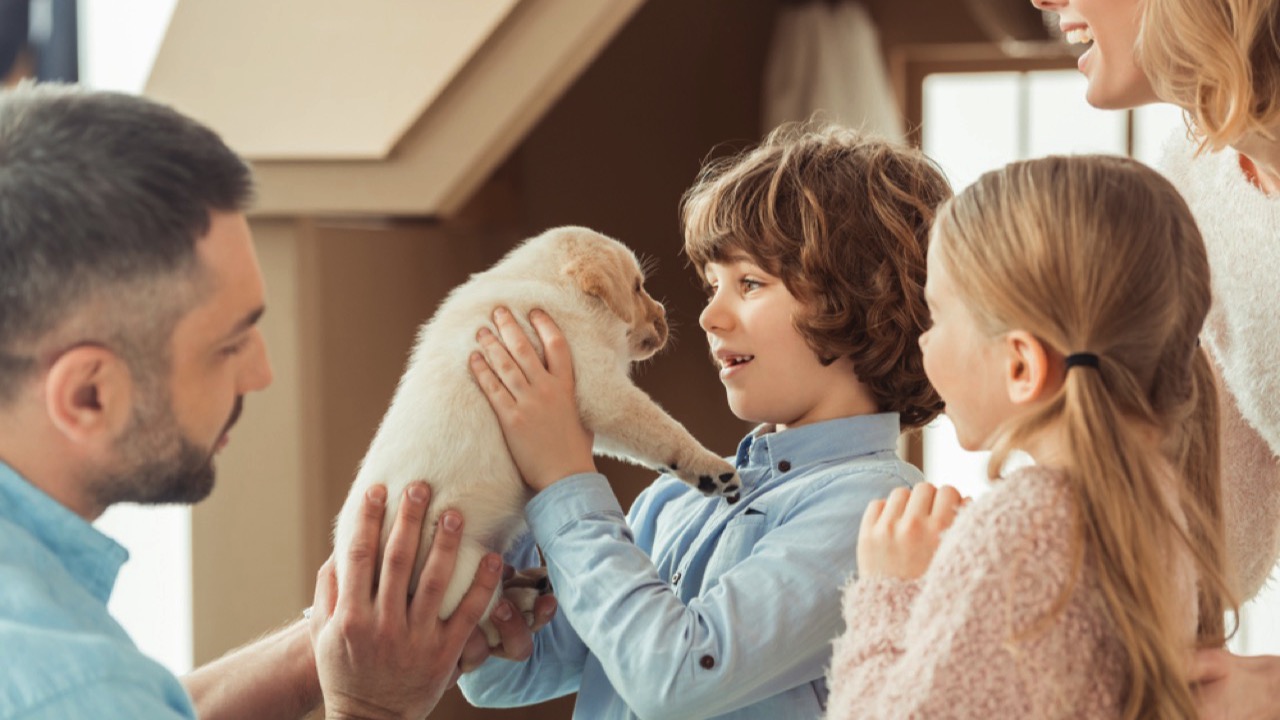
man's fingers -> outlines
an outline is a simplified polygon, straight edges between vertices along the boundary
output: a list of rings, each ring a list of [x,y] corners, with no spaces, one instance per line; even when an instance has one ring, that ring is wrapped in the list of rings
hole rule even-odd
[[[438,616],[445,592],[448,587],[454,571],[462,535],[463,517],[455,510],[447,510],[440,516],[410,609],[411,622],[418,625]]]
[[[529,315],[530,322],[543,345],[546,358],[546,366],[553,375],[573,379],[573,368],[571,352],[567,341],[554,321],[546,312],[536,308]]]
[[[335,566],[332,556],[321,567],[317,575],[310,620],[313,632],[321,626],[333,613],[337,596],[337,580]]]
[[[473,630],[463,647],[458,666],[461,673],[466,673],[475,669],[485,662],[492,654],[486,636],[478,628]]]
[[[423,525],[430,499],[430,487],[424,482],[413,482],[406,487],[384,551],[377,601],[380,611],[388,617],[406,617],[410,581],[422,538]]]
[[[357,516],[353,539],[348,549],[345,573],[338,580],[338,601],[353,607],[372,602],[370,590],[374,585],[374,576],[387,494],[386,486],[379,484],[370,487],[365,492],[360,511]]]

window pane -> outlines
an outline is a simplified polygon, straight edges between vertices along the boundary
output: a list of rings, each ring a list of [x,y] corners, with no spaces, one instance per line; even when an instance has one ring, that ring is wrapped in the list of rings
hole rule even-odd
[[[1176,106],[1167,104],[1156,104],[1142,107],[1134,111],[1134,157],[1150,166],[1157,167],[1165,145],[1177,132],[1180,138],[1185,136],[1186,127],[1181,109]]]
[[[1101,110],[1092,107],[1084,100],[1087,84],[1085,77],[1075,70],[1043,71],[1028,73],[1028,117],[1026,159],[1052,154],[1074,154],[1097,153],[1126,154],[1126,113]]]
[[[924,79],[922,128],[924,151],[940,165],[956,190],[969,185],[985,171],[1018,159],[1018,73],[932,74]]]

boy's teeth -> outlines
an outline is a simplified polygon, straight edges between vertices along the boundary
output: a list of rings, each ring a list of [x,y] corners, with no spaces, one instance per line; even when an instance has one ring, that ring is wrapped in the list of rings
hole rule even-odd
[[[1091,43],[1094,39],[1090,28],[1077,28],[1071,30],[1066,33],[1066,41],[1072,44],[1084,44]]]

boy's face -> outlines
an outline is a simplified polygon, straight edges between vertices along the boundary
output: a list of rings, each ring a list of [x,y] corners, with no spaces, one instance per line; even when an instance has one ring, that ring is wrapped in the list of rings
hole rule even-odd
[[[987,450],[1000,423],[1016,412],[1006,391],[1001,344],[982,329],[954,285],[937,250],[938,242],[935,238],[928,253],[925,295],[932,321],[930,327],[919,339],[926,374],[945,404],[945,412],[955,427],[959,444],[967,451]]]
[[[794,325],[793,317],[802,306],[780,279],[765,272],[746,255],[736,255],[719,262],[708,263],[703,269],[710,297],[698,321],[706,332],[711,352],[727,394],[729,407],[737,417],[752,423],[774,423],[779,429],[875,411],[866,388],[858,381],[847,357],[824,367]]]

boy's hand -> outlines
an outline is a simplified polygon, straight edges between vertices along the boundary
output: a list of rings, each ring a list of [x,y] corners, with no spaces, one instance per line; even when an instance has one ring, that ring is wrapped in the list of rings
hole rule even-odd
[[[438,619],[442,597],[452,575],[463,524],[439,523],[416,590],[410,598],[409,582],[430,497],[429,485],[415,482],[408,487],[382,556],[381,575],[375,583],[375,568],[387,489],[379,484],[367,490],[343,576],[338,578],[331,558],[319,572],[310,622],[311,636],[327,719],[425,717],[457,678],[462,649],[485,612],[499,582],[503,565],[498,555],[486,555],[470,588],[447,622]]]
[[[963,500],[955,488],[946,486],[939,489],[927,483],[920,483],[910,490],[903,488],[895,489],[886,500],[874,500],[865,511],[860,530],[857,552],[858,572],[861,577],[890,577],[913,581],[923,575],[939,545],[941,533],[951,525]]]
[[[1197,651],[1191,664],[1190,677],[1201,718],[1205,720],[1280,720],[1280,657],[1266,656],[1250,657],[1236,656],[1224,649],[1202,649]]]
[[[530,314],[530,321],[543,344],[546,360],[545,366],[522,328],[504,307],[493,312],[500,339],[485,327],[476,335],[483,353],[473,353],[470,365],[473,374],[497,416],[513,459],[527,484],[537,492],[572,474],[596,471],[592,454],[592,435],[583,426],[576,400],[572,359],[565,338],[546,313],[536,310]]]

